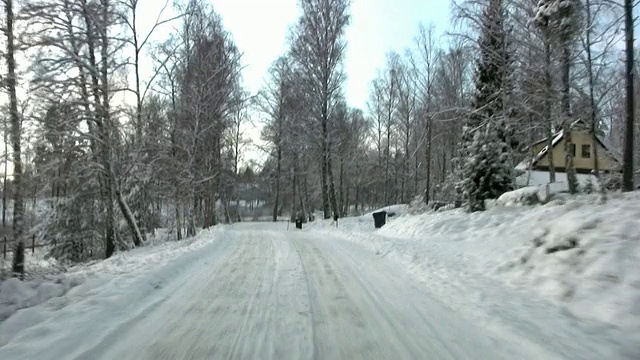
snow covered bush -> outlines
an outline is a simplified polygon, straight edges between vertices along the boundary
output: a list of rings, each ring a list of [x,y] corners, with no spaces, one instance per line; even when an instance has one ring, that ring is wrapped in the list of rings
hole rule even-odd
[[[467,150],[468,155],[463,164],[463,174],[462,187],[464,196],[467,201],[468,210],[472,212],[486,210],[485,200],[497,198],[506,192],[513,190],[513,178],[509,159],[509,155],[506,149],[506,144],[500,141],[494,128],[489,123],[484,130],[481,129],[476,131],[472,142]]]
[[[82,197],[73,197],[75,198],[63,199],[58,200],[50,214],[47,222],[40,227],[38,237],[41,242],[50,244],[50,249],[49,256],[53,257],[62,262],[79,262],[94,258],[104,257],[101,237],[90,224],[88,214],[92,214],[95,212],[93,201]]]
[[[513,191],[507,192],[500,196],[497,201],[497,205],[502,206],[521,206],[536,205],[542,203],[544,200],[539,188],[534,186],[517,189]]]
[[[80,278],[69,278],[62,276],[57,276],[44,279],[22,281],[16,278],[10,278],[0,282],[0,322],[4,320],[13,314],[18,310],[35,306],[43,303],[52,298],[63,296],[67,291],[83,282]]]
[[[602,183],[606,190],[613,191],[620,190],[622,187],[622,174],[618,173],[604,173],[606,174],[601,174],[600,176]]]
[[[587,194],[590,194],[594,192],[595,188],[593,181],[590,177],[586,182],[583,188],[583,192]]]
[[[414,198],[409,204],[407,208],[407,213],[412,214],[418,214],[426,212],[430,209],[429,205],[427,205],[424,201],[424,197],[419,195]]]

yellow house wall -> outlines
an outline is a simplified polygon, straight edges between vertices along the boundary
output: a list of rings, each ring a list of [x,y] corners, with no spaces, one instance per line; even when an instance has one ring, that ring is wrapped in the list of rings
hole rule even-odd
[[[576,155],[574,158],[574,165],[577,170],[594,170],[594,155],[592,149],[590,158],[583,158],[581,149],[583,144],[587,144],[593,146],[590,134],[585,131],[572,131],[572,140],[576,147]],[[619,166],[607,153],[600,143],[596,143],[598,155],[598,165],[600,170],[609,171],[618,170]],[[565,140],[563,139],[560,144],[556,145],[553,149],[553,158],[555,167],[565,167],[565,154],[564,150]],[[537,165],[543,167],[548,167],[549,164],[547,156],[545,156],[538,161]],[[546,145],[543,145],[539,147],[541,149]]]

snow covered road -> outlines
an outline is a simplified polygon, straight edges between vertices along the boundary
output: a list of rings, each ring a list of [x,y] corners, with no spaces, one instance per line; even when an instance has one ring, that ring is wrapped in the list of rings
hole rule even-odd
[[[12,321],[22,321],[37,309],[28,309],[0,324],[0,359],[480,359],[549,359],[564,358],[541,342],[486,328],[469,321],[433,296],[427,287],[415,281],[388,261],[348,241],[313,232],[285,231],[282,224],[244,224],[212,230],[210,243],[146,274],[116,279],[88,294],[71,291],[63,308],[25,328],[17,334],[9,334]],[[576,353],[574,358],[585,359],[585,354]],[[49,302],[45,307],[57,307]]]

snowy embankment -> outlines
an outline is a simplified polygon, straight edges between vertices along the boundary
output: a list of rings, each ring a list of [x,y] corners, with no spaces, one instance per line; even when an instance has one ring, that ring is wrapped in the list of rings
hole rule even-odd
[[[96,292],[98,288],[104,287],[116,281],[122,281],[121,274],[126,278],[130,274],[140,275],[155,269],[186,253],[196,251],[211,242],[211,237],[203,236],[208,231],[204,231],[196,237],[179,242],[167,241],[167,236],[156,236],[149,240],[145,247],[117,253],[109,259],[92,262],[64,269],[53,259],[44,259],[45,251],[38,249],[33,256],[30,251],[26,255],[26,265],[30,279],[22,281],[13,277],[0,282],[0,346],[6,342],[10,334],[5,330],[10,328],[12,332],[27,327],[40,321],[72,302],[78,301]],[[41,306],[21,316],[19,310],[39,306]],[[12,323],[11,327],[3,327],[3,321]]]
[[[429,284],[433,290],[445,294],[447,289],[458,287],[460,292],[467,291],[469,297],[489,298],[496,282],[509,284],[515,290],[538,295],[542,301],[549,301],[572,316],[629,334],[640,334],[640,220],[640,194],[610,194],[607,202],[602,204],[597,196],[593,195],[536,206],[513,206],[521,200],[530,197],[530,191],[521,191],[510,198],[506,198],[486,212],[468,214],[461,210],[430,212],[419,215],[406,215],[390,219],[385,227],[376,231],[371,216],[341,220],[340,228],[349,239],[371,249],[379,255],[395,261],[417,277]],[[315,229],[327,228],[329,224],[316,224]]]

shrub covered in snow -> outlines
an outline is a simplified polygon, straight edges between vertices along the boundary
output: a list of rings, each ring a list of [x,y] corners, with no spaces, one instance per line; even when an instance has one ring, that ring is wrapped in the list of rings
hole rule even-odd
[[[45,279],[22,281],[16,278],[10,278],[0,282],[0,321],[6,319],[18,310],[38,305],[44,303],[52,298],[63,296],[69,289],[82,283],[81,278],[74,277],[70,278],[61,275],[54,277]]]
[[[525,187],[512,191],[502,194],[497,200],[497,205],[502,206],[519,206],[536,205],[541,203],[545,200],[543,196],[540,192],[540,189],[537,187]]]

